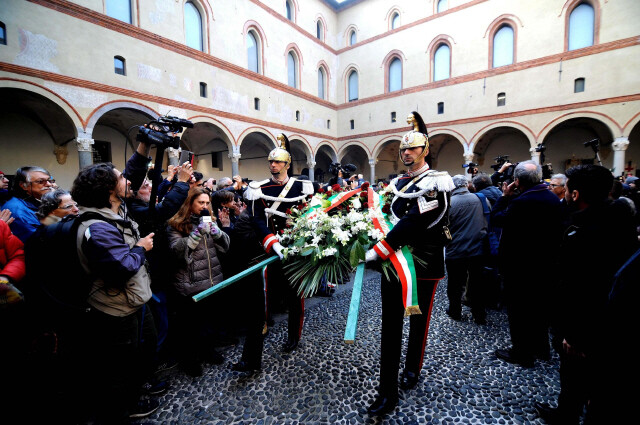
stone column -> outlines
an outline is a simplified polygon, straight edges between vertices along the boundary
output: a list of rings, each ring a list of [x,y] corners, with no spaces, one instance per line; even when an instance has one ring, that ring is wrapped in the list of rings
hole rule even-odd
[[[175,166],[180,165],[179,160],[181,152],[181,148],[176,148],[178,149],[172,148],[167,148],[168,161],[168,165],[172,165]]]
[[[76,144],[78,152],[79,164],[80,169],[92,164],[93,162],[93,157],[92,146],[94,143],[94,139],[86,137],[76,137]]]
[[[612,144],[612,147],[614,151],[613,166],[613,173],[615,176],[619,176],[625,173],[625,152],[629,144],[628,137],[617,137]]]
[[[472,153],[464,153],[463,155],[465,163],[465,164],[469,164],[473,161],[475,154],[471,152]],[[464,169],[465,176],[470,182],[472,179],[472,175],[467,172],[469,168],[465,168],[467,169]]]
[[[229,153],[229,158],[231,159],[232,171],[232,177],[236,175],[239,175],[239,162],[241,155],[241,153],[236,150],[236,147],[233,147],[233,152]]]
[[[543,165],[541,164],[540,163],[540,158],[541,152],[537,152],[536,149],[537,148],[530,148],[529,150],[531,154],[531,160],[535,162],[536,164]]]
[[[311,160],[308,160],[307,165],[309,172],[309,176],[308,174],[309,180],[313,182],[315,179],[315,167],[316,163],[313,159],[309,159]]]
[[[369,159],[370,171],[370,183],[373,184],[375,183],[375,166],[377,162],[377,159]]]

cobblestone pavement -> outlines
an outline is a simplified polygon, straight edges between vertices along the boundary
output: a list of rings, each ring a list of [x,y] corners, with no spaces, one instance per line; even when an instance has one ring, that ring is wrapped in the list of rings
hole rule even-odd
[[[334,296],[326,298],[315,297],[307,301],[303,338],[297,350],[290,354],[281,353],[280,349],[286,339],[286,315],[278,316],[265,341],[262,371],[252,376],[231,371],[228,366],[240,358],[242,343],[222,350],[226,360],[223,365],[206,365],[204,375],[193,379],[176,369],[165,377],[173,387],[161,399],[163,406],[143,423],[163,424],[397,424],[542,424],[533,407],[535,401],[555,403],[559,391],[558,358],[557,353],[547,362],[537,361],[534,368],[526,369],[496,360],[494,350],[506,347],[510,341],[506,313],[492,310],[488,312],[487,325],[480,326],[471,321],[470,311],[464,308],[462,322],[453,321],[446,314],[446,280],[441,281],[436,293],[421,381],[415,389],[402,393],[396,411],[383,418],[369,418],[365,410],[375,397],[378,374],[381,305],[379,292],[380,278],[376,272],[366,272],[358,328],[355,343],[347,345],[343,340],[351,293],[351,284],[340,285]],[[405,340],[408,333],[408,320],[405,320]]]

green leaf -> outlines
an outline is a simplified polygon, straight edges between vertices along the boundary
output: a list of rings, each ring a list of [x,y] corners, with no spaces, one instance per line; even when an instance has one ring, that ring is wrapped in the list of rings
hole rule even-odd
[[[354,267],[358,264],[360,260],[364,260],[365,258],[365,251],[362,245],[357,241],[352,245],[349,258],[350,265]]]
[[[310,246],[312,247],[307,247],[301,250],[301,256],[307,256],[311,255],[314,251],[314,249],[315,247]]]
[[[306,242],[305,238],[301,237],[302,238],[297,238],[294,243],[295,248],[296,247],[300,247],[304,246],[305,242]]]

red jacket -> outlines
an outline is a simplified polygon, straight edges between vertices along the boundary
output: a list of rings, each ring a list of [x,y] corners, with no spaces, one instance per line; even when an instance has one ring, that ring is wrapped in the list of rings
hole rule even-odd
[[[0,275],[8,276],[11,282],[18,282],[24,277],[26,272],[25,265],[25,259],[23,247],[23,243],[14,235],[12,233],[9,227],[4,221],[0,220]]]

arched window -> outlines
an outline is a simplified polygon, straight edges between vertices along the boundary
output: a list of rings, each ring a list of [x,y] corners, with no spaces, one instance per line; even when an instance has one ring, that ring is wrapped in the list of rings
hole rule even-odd
[[[319,67],[318,70],[318,96],[322,99],[326,100],[326,74],[323,68],[324,67]]]
[[[450,78],[450,50],[449,46],[443,43],[438,46],[435,52],[433,62],[434,65],[433,70],[433,81],[437,81],[446,79]]]
[[[132,22],[131,4],[131,0],[106,0],[106,14],[111,17],[122,21],[131,24]]]
[[[248,31],[246,39],[247,46],[248,64],[248,70],[258,73],[260,72],[260,62],[259,57],[260,53],[259,48],[258,39],[253,31]]]
[[[7,43],[6,27],[4,23],[2,22],[0,22],[0,44],[6,45]]]
[[[125,60],[123,57],[119,56],[114,56],[114,72],[117,74],[122,75],[126,75]]]
[[[391,28],[392,30],[398,28],[400,25],[400,17],[399,13],[395,12],[392,17],[391,22]]]
[[[508,25],[504,25],[496,32],[493,38],[493,60],[492,65],[494,68],[506,65],[512,64],[514,57],[514,32],[512,27]]]
[[[322,22],[319,18],[317,21],[317,39],[324,41],[324,27]]]
[[[592,46],[594,42],[595,13],[593,7],[587,3],[582,3],[575,7],[569,16],[569,31],[568,50],[573,50],[585,47]]]
[[[400,59],[396,57],[390,62],[389,67],[389,71],[388,92],[396,91],[402,89],[402,63]]]
[[[298,88],[298,71],[297,73],[298,66],[298,62],[297,58],[293,52],[289,51],[287,55],[287,61],[288,81],[288,85],[291,87]]]
[[[286,16],[288,20],[293,21],[294,19],[294,14],[293,16],[294,11],[293,10],[293,6],[290,0],[286,0],[285,4],[286,10]]]
[[[437,13],[443,12],[447,10],[448,8],[448,0],[439,0],[437,4]]]
[[[358,100],[358,75],[357,71],[353,70],[349,75],[348,80],[348,99],[349,101],[353,101]]]
[[[185,27],[185,33],[186,45],[197,50],[204,51],[202,17],[200,12],[191,1],[185,3],[184,11]]]
[[[352,46],[357,43],[357,37],[355,29],[350,32],[349,39],[349,44]]]

